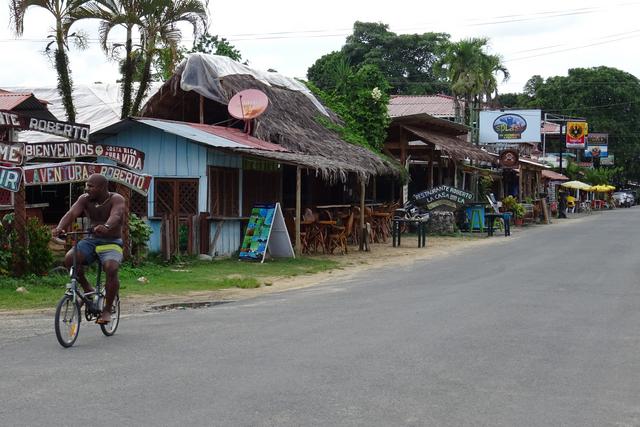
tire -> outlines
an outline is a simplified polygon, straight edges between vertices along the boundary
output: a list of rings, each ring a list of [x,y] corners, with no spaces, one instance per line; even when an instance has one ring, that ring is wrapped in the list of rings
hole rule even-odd
[[[100,328],[105,336],[110,336],[114,335],[117,329],[119,324],[120,312],[120,304],[119,295],[116,295],[115,299],[112,306],[112,319],[110,323],[106,324],[100,324]]]
[[[58,342],[65,348],[71,347],[75,342],[78,336],[80,327],[80,308],[74,299],[72,295],[65,295],[59,302],[56,309],[55,318],[55,331]]]

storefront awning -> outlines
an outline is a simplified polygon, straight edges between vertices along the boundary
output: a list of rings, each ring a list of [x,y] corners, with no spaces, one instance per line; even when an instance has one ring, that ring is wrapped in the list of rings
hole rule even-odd
[[[470,143],[452,136],[447,135],[412,126],[403,126],[403,128],[423,141],[436,145],[438,149],[444,152],[456,160],[460,160],[469,159],[477,161],[481,161],[495,164],[498,160],[485,151]]]

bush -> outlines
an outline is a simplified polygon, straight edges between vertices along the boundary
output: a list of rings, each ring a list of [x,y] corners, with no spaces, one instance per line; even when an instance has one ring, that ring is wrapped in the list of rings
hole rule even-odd
[[[51,239],[51,234],[50,230],[47,226],[43,225],[35,218],[30,218],[27,222],[27,236],[28,240],[27,257],[27,272],[38,275],[46,275],[53,262],[53,256],[49,247],[49,243]]]
[[[13,218],[13,214],[6,214],[0,222],[0,275],[8,275],[12,271],[13,263],[13,251],[10,249],[14,246],[15,238],[15,232],[12,226]]]
[[[146,250],[148,243],[148,241],[152,233],[152,229],[144,220],[140,219],[137,215],[132,213],[129,217],[129,230],[131,242],[132,254],[132,262],[135,266],[140,263],[146,255]]]

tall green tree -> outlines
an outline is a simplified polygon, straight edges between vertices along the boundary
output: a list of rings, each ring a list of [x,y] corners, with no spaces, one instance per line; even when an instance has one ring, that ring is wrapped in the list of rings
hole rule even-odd
[[[199,0],[150,0],[140,3],[140,30],[144,61],[140,85],[132,107],[132,113],[137,114],[140,108],[142,100],[148,88],[151,78],[151,67],[160,47],[169,47],[172,56],[178,51],[182,33],[176,25],[180,22],[186,22],[192,25],[194,38],[198,37],[207,26],[207,11],[206,4]]]
[[[125,55],[121,65],[123,102],[121,112],[121,118],[125,118],[130,115],[132,103],[132,88],[134,79],[136,55],[133,50],[133,33],[135,25],[140,25],[139,10],[138,4],[140,0],[90,0],[80,5],[73,13],[76,19],[95,19],[100,20],[99,31],[99,39],[101,47],[106,54],[111,56],[115,54],[115,49],[123,46],[117,43],[110,49],[108,42],[109,35],[115,27],[124,27],[126,31],[126,38],[124,46]]]
[[[434,66],[443,54],[449,35],[444,33],[405,34],[399,35],[390,31],[388,25],[381,23],[355,22],[352,34],[348,36],[345,44],[340,51],[331,53],[320,58],[308,69],[307,78],[315,85],[326,90],[334,85],[335,73],[336,65],[345,64],[357,69],[365,65],[373,65],[377,67],[391,86],[391,94],[425,94],[446,91],[447,85],[436,72]]]
[[[609,152],[615,155],[616,166],[622,166],[625,175],[624,179],[640,180],[640,79],[629,73],[615,68],[600,66],[602,67],[569,69],[567,76],[557,76],[548,78],[538,87],[533,104],[547,112],[572,117],[581,117],[586,119],[589,125],[589,132],[604,132],[609,134]]]
[[[76,20],[73,14],[75,9],[81,4],[82,0],[11,0],[10,7],[11,18],[15,24],[14,29],[17,35],[22,36],[24,29],[24,21],[27,10],[33,7],[44,9],[55,18],[55,26],[48,37],[54,40],[45,47],[48,53],[54,45],[53,54],[54,63],[58,78],[58,92],[62,98],[68,122],[76,122],[76,113],[72,97],[73,85],[67,52],[69,48],[69,40],[73,39],[78,47],[83,48],[87,45],[84,35],[80,33],[70,33],[70,29]]]
[[[496,75],[501,72],[504,80],[509,77],[508,71],[502,64],[499,56],[485,53],[488,39],[484,38],[470,38],[449,44],[446,53],[440,62],[449,80],[455,101],[457,117],[462,117],[459,98],[465,101],[464,121],[469,124],[471,108],[480,101],[490,101],[497,90],[498,83]]]

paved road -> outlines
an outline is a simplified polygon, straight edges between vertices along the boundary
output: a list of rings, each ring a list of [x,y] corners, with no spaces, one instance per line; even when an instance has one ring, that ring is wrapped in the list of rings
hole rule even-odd
[[[497,244],[463,251],[459,256],[419,262],[402,272],[389,268],[369,272],[346,283],[326,285],[203,309],[158,313],[126,319],[117,335],[107,340],[94,326],[84,324],[76,347],[64,351],[51,333],[0,344],[0,424],[8,426],[58,425],[379,426],[640,426],[640,287],[639,274],[640,208],[624,209],[544,227],[533,227],[513,238],[495,237]]]

